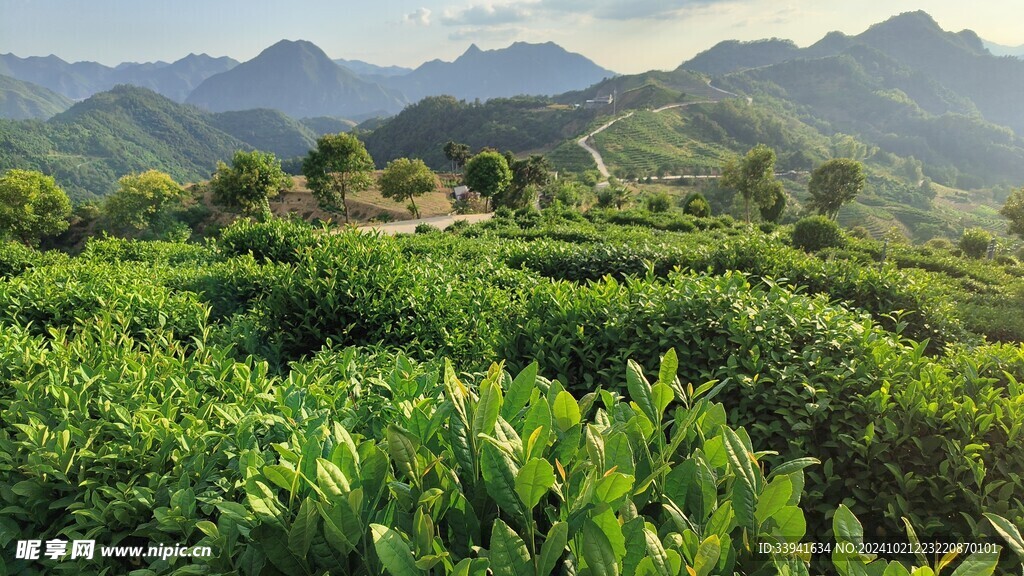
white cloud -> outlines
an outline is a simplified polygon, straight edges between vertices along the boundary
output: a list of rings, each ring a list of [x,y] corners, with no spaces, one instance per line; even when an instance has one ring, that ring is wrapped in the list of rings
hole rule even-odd
[[[532,3],[528,2],[508,3],[499,3],[487,2],[454,9],[446,9],[441,21],[447,25],[480,27],[487,26],[502,26],[525,21],[533,17]]]
[[[404,20],[406,23],[410,23],[421,26],[429,26],[432,12],[429,8],[421,7],[415,11],[404,16]]]

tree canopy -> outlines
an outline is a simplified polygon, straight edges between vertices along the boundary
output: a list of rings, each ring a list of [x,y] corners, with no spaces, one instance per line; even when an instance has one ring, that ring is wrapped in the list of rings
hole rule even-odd
[[[722,184],[738,191],[744,200],[746,221],[750,223],[750,206],[752,201],[759,207],[769,207],[778,201],[778,195],[781,190],[781,184],[775,179],[774,172],[776,157],[775,152],[766,145],[760,144],[753,148],[741,159],[731,159],[725,165],[722,178]]]
[[[810,206],[820,214],[835,220],[841,207],[854,199],[863,190],[866,180],[861,163],[848,158],[835,158],[824,163],[813,171],[808,186],[808,190],[811,195]]]
[[[258,151],[237,151],[234,155],[230,166],[220,162],[211,184],[215,202],[233,208],[242,210],[247,213],[269,215],[269,198],[276,196],[281,190],[291,188],[292,178],[282,171],[280,162],[273,153]]]
[[[479,193],[481,197],[489,198],[504,191],[512,183],[512,173],[508,165],[506,158],[496,151],[484,151],[474,156],[466,163],[464,178],[466,185],[472,190]]]
[[[523,159],[516,159],[511,152],[506,152],[504,156],[512,174],[512,179],[509,186],[495,196],[494,202],[495,206],[503,206],[515,209],[523,208],[531,206],[536,198],[538,189],[547,185],[551,180],[551,164],[541,155],[532,155]]]
[[[103,212],[108,224],[113,231],[130,235],[136,235],[150,230],[159,236],[161,226],[168,223],[168,213],[173,207],[178,206],[187,195],[186,191],[168,174],[155,170],[150,170],[145,172],[128,174],[118,180],[118,188],[104,203]]]
[[[464,166],[471,154],[469,145],[452,141],[448,141],[444,147],[444,153],[446,157],[451,163],[453,172]]]
[[[10,169],[0,177],[0,238],[10,238],[31,246],[37,246],[43,237],[55,235],[67,230],[69,225],[68,218],[71,213],[71,204],[67,195],[56,183],[54,178],[37,171]]]
[[[410,200],[410,209],[415,219],[419,217],[419,211],[416,206],[414,198],[437,189],[437,180],[434,174],[425,164],[422,160],[416,159],[400,158],[390,162],[381,175],[379,182],[382,196],[399,201]]]
[[[1000,214],[1009,219],[1010,221],[1008,232],[1024,238],[1024,188],[1020,188],[1011,193],[1005,204],[1000,210]]]
[[[345,217],[345,221],[349,223],[349,213],[347,203],[347,193],[365,190],[373,184],[372,173],[374,169],[374,162],[362,142],[355,135],[344,133],[325,135],[318,139],[316,149],[311,150],[303,162],[302,170],[307,179],[307,184],[320,205],[326,210],[340,210]]]

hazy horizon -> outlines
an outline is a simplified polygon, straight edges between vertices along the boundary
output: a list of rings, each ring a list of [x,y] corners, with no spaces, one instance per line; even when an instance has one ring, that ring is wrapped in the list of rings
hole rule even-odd
[[[920,2],[870,0],[840,7],[824,7],[809,0],[782,2],[763,0],[644,0],[628,2],[609,0],[529,0],[517,2],[483,1],[400,0],[348,10],[327,0],[309,0],[284,7],[266,0],[223,0],[215,4],[191,0],[174,3],[163,0],[128,4],[114,0],[69,4],[55,0],[0,0],[0,53],[12,53],[20,57],[55,55],[69,62],[92,61],[112,66],[125,62],[172,62],[193,53],[246,61],[281,39],[308,40],[321,48],[332,58],[356,59],[382,66],[398,65],[413,68],[432,59],[454,60],[473,43],[485,50],[503,48],[516,41],[536,43],[551,41],[570,51],[580,53],[602,66],[623,74],[674,67],[720,41],[784,38],[806,47],[834,29],[852,35],[902,12],[925,10],[946,30],[971,29],[985,40],[1010,47],[1024,44],[1024,34],[1014,22],[1024,21],[1024,4],[1001,0],[976,5],[940,0],[922,6]]]

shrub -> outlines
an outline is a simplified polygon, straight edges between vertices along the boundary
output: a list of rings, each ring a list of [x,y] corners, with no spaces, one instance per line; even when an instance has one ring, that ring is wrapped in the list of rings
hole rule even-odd
[[[424,222],[419,224],[415,227],[415,234],[425,234],[436,233],[441,231],[441,229],[429,223]]]
[[[506,206],[502,206],[497,208],[494,212],[494,219],[512,219],[515,213],[512,209]]]
[[[683,203],[683,213],[700,218],[711,217],[711,208],[709,203],[702,193],[698,192],[693,192],[686,197]]]
[[[1012,256],[1008,255],[997,255],[994,259],[995,263],[1001,266],[1015,266],[1019,264],[1018,260]]]
[[[851,237],[859,239],[868,240],[872,238],[870,231],[864,226],[854,226],[847,231],[847,234]]]
[[[285,263],[293,263],[299,260],[301,252],[319,244],[319,235],[317,231],[304,222],[290,220],[272,219],[266,222],[256,222],[241,219],[222,231],[219,244],[226,255],[231,256],[250,254],[258,261],[265,261]]]
[[[958,243],[958,246],[968,258],[979,259],[985,256],[992,237],[990,233],[980,228],[970,228],[965,230]]]
[[[88,238],[81,257],[98,262],[116,263],[127,262],[138,262],[154,264],[167,264],[175,266],[185,264],[205,264],[222,260],[223,256],[211,247],[195,244],[187,244],[178,242],[150,241],[106,237],[102,238]]]
[[[324,239],[322,246],[302,253],[293,271],[284,275],[261,301],[258,311],[266,343],[288,361],[312,354],[330,342],[340,345],[380,345],[404,350],[420,358],[446,355],[459,361],[485,355],[491,338],[486,327],[496,314],[506,313],[510,305],[507,294],[488,285],[500,281],[501,273],[483,265],[466,269],[464,262],[440,257],[413,259],[404,254],[395,239],[352,232],[345,232]]]
[[[672,206],[672,198],[666,192],[659,192],[659,193],[645,197],[645,206],[647,210],[653,213],[657,213],[668,212]]]
[[[809,252],[813,252],[825,248],[845,246],[845,239],[838,225],[830,219],[824,216],[811,216],[799,220],[794,226],[792,237],[793,246]]]
[[[40,256],[39,252],[22,244],[17,242],[0,240],[0,280],[20,274],[31,267]]]
[[[925,242],[924,246],[932,250],[951,251],[954,247],[953,243],[948,238],[933,238]]]
[[[462,220],[456,219],[449,225],[445,229],[446,232],[454,233],[458,233],[467,229],[470,228],[470,223],[466,220]]]

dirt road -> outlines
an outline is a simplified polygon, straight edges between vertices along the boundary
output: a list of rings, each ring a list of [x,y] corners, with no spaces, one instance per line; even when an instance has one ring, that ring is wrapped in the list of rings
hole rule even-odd
[[[445,229],[457,220],[463,220],[473,223],[489,220],[493,215],[491,212],[484,214],[452,215],[386,223],[379,223],[367,224],[359,226],[359,230],[377,231],[390,235],[409,233],[414,233],[417,226],[422,223],[429,224],[441,229]]]

